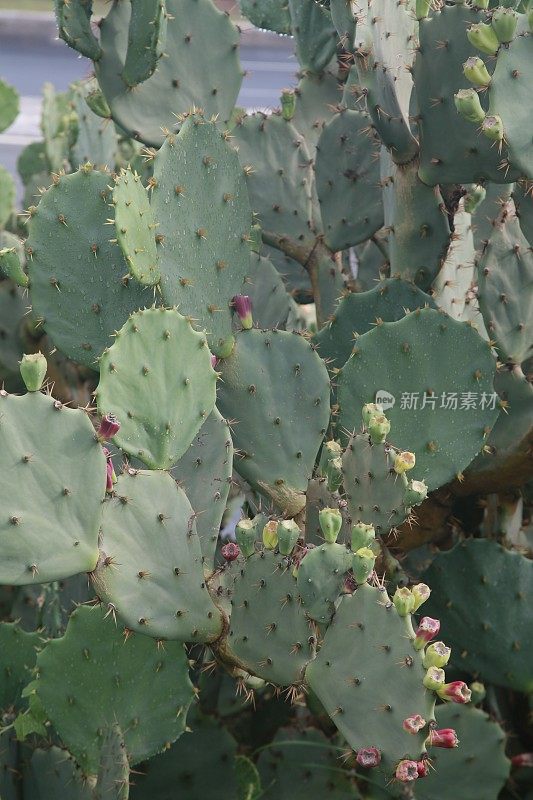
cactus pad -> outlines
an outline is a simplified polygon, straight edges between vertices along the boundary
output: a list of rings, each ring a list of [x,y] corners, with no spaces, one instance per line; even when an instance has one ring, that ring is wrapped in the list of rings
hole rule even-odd
[[[15,397],[4,392],[0,398],[0,460],[3,477],[1,493],[4,514],[0,527],[2,558],[0,569],[0,583],[15,584],[41,583],[56,580],[93,569],[98,556],[97,541],[101,510],[100,506],[105,490],[105,459],[101,447],[96,440],[93,427],[83,411],[64,407],[61,402],[37,392]]]
[[[115,187],[113,193],[113,203],[115,210],[115,226],[117,239],[133,277],[143,285],[152,285],[158,283],[160,279],[155,233],[156,224],[154,220],[147,192],[143,185],[139,176],[129,168],[122,171],[115,181]]]
[[[62,795],[67,800],[95,800],[90,784],[68,751],[52,745],[49,749],[35,749],[24,768],[23,779],[23,796],[30,797],[34,800],[55,800]],[[112,796],[106,800],[116,800]]]
[[[228,419],[235,419],[234,444],[240,452],[234,464],[237,471],[258,490],[275,501],[279,508],[293,515],[303,508],[308,479],[311,475],[317,453],[329,421],[329,383],[326,367],[304,338],[296,334],[282,331],[248,330],[238,335],[233,354],[221,364],[222,378],[218,404],[221,411]]]
[[[74,174],[61,177],[43,196],[29,223],[29,236],[26,247],[31,299],[35,315],[44,319],[44,326],[56,345],[67,355],[82,364],[97,369],[96,360],[111,341],[111,336],[137,308],[144,306],[149,298],[136,282],[128,280],[127,266],[118,246],[110,243],[109,229],[104,225],[110,214],[109,205],[111,195],[108,185],[111,176],[91,170],[87,165]]]
[[[0,79],[0,132],[4,131],[13,123],[17,116],[19,111],[19,95],[15,88],[4,81]]]
[[[107,728],[114,723],[119,724],[124,733],[126,749],[133,764],[159,752],[166,743],[176,740],[184,731],[187,713],[193,695],[185,652],[181,644],[169,642],[162,649],[150,638],[133,634],[124,637],[111,618],[106,619],[100,609],[82,606],[72,614],[65,634],[62,638],[50,641],[38,657],[39,678],[36,684],[37,694],[55,728],[82,768],[93,773],[97,772],[101,745]]]
[[[176,311],[152,308],[134,313],[116,335],[115,343],[103,355],[100,362],[101,377],[96,394],[99,412],[103,415],[113,413],[121,423],[121,427],[114,439],[117,445],[153,469],[167,469],[174,465],[187,449],[198,431],[214,407],[216,397],[216,375],[211,365],[209,352],[204,334],[193,330],[189,322]]]
[[[310,618],[318,622],[325,623],[329,622],[335,610],[335,603],[340,595],[344,585],[346,573],[352,568],[352,553],[342,544],[326,542],[306,553],[298,568],[297,581],[298,589],[304,610]]]
[[[281,34],[291,34],[291,19],[288,4],[288,0],[240,0],[239,6],[242,14],[250,20],[254,26]]]
[[[22,690],[30,681],[32,677],[31,671],[35,665],[38,650],[42,643],[39,634],[26,632],[13,623],[0,623],[1,676],[0,683],[0,713],[4,713],[20,704]]]
[[[533,586],[533,563],[519,554],[507,551],[495,541],[468,539],[447,553],[440,553],[423,576],[432,588],[432,595],[424,611],[441,619],[449,645],[454,649],[454,665],[473,674],[480,672],[486,680],[524,692],[533,691],[533,670],[530,655],[533,644],[533,629],[528,623],[530,612],[528,602]]]
[[[60,37],[71,47],[83,55],[97,61],[101,55],[101,48],[91,28],[92,0],[54,0],[55,9]]]
[[[302,70],[314,73],[320,73],[325,70],[335,54],[337,42],[337,35],[329,13],[313,0],[288,0],[291,19],[291,28],[295,41],[296,54]]]
[[[364,584],[352,595],[343,597],[315,660],[306,669],[306,680],[327,710],[333,721],[353,749],[375,746],[382,752],[381,768],[391,778],[397,761],[407,757],[418,759],[424,750],[424,740],[428,733],[409,734],[405,732],[402,725],[404,719],[418,713],[428,722],[433,718],[434,700],[432,695],[422,684],[425,673],[422,663],[422,655],[412,647],[413,631],[409,617],[400,617],[385,591]]]
[[[359,426],[359,410],[366,402],[375,402],[377,392],[389,392],[393,406],[386,408],[397,441],[417,455],[417,479],[425,481],[430,489],[436,488],[462,472],[483,446],[498,413],[497,399],[494,394],[493,381],[496,363],[489,346],[470,325],[454,320],[432,309],[421,309],[396,322],[380,324],[358,339],[356,349],[344,366],[339,377],[338,392],[340,406],[339,425],[350,431]],[[390,359],[386,377],[381,367],[384,354]]]
[[[156,69],[159,59],[163,57],[166,41],[167,23],[166,0],[131,0],[131,13],[128,32],[128,45],[122,77],[129,87],[133,87],[149,78]]]
[[[194,512],[185,494],[165,472],[128,470],[121,475],[115,486],[115,496],[105,504],[102,523],[102,550],[97,571],[91,576],[100,597],[114,607],[129,628],[152,637],[185,641],[211,641],[221,633],[222,624],[220,615],[214,606],[205,587],[200,544],[196,530]]]

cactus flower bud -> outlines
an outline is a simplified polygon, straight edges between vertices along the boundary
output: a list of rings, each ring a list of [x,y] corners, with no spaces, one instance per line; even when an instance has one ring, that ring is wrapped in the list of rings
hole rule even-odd
[[[21,376],[27,388],[28,392],[37,392],[41,390],[47,369],[47,362],[45,356],[39,352],[32,354],[24,354],[20,364],[20,370]]]
[[[277,529],[279,550],[282,555],[286,556],[290,556],[300,536],[300,528],[293,519],[280,521]]]
[[[403,451],[396,456],[394,463],[394,471],[398,474],[402,474],[410,470],[415,466],[416,462],[416,458],[414,453],[407,451]]]
[[[375,444],[379,444],[384,442],[390,430],[390,421],[382,414],[373,416],[369,421],[368,426],[368,430],[373,443]]]
[[[426,584],[420,583],[410,588],[415,599],[415,603],[414,610],[415,612],[419,609],[422,604],[428,600],[431,593],[430,588]]]
[[[255,552],[256,532],[256,526],[253,520],[247,519],[242,519],[237,524],[235,528],[235,534],[240,550],[245,558],[249,558]]]
[[[464,682],[458,680],[444,685],[439,688],[437,692],[439,697],[443,700],[447,700],[461,704],[465,704],[471,701],[471,691]]]
[[[232,300],[232,305],[236,312],[240,320],[243,329],[247,330],[253,328],[252,307],[252,303],[250,297],[245,295],[235,295]]]
[[[229,542],[222,546],[221,550],[221,554],[226,561],[231,562],[237,559],[240,553],[239,546],[233,542]]]
[[[371,419],[375,416],[383,414],[383,410],[381,406],[377,404],[373,403],[368,403],[363,406],[362,411],[362,420],[365,427],[368,428]]]
[[[494,30],[490,25],[483,23],[479,23],[471,26],[467,31],[467,37],[471,44],[479,50],[490,55],[496,55],[500,45],[498,38]]]
[[[399,762],[396,768],[395,776],[398,781],[405,783],[411,782],[417,780],[419,776],[418,771],[417,762],[405,759]]]
[[[352,568],[357,585],[365,583],[373,571],[376,557],[370,548],[361,548],[353,555]]]
[[[500,116],[496,115],[489,116],[486,116],[481,125],[481,131],[485,136],[493,141],[502,141],[504,137],[504,133],[503,122]]]
[[[101,441],[112,439],[117,434],[120,429],[120,424],[114,414],[110,413],[102,418],[98,431],[98,436]]]
[[[484,200],[486,196],[486,189],[480,185],[473,185],[464,197],[464,208],[466,212],[471,214],[474,213],[477,208]]]
[[[430,731],[428,739],[428,744],[431,746],[446,748],[450,749],[458,746],[459,742],[455,729],[447,728],[443,729]]]
[[[424,687],[430,690],[435,691],[439,690],[445,686],[445,674],[443,669],[435,667],[430,667],[427,671],[424,677],[423,682]]]
[[[483,60],[477,56],[469,57],[463,65],[463,73],[468,80],[476,86],[485,87],[489,85],[491,81],[491,77]]]
[[[454,96],[454,100],[457,111],[465,119],[470,122],[478,124],[482,123],[486,115],[484,110],[481,105],[478,93],[473,89],[461,89]]]
[[[334,440],[325,443],[322,447],[318,470],[320,476],[326,478],[328,490],[332,492],[336,491],[342,483],[342,462],[340,458],[342,451],[340,444]]]
[[[484,684],[477,681],[475,681],[470,684],[471,696],[471,701],[473,705],[480,704],[484,699],[486,695],[486,690]]]
[[[498,7],[493,11],[491,23],[494,31],[500,43],[505,44],[509,43],[513,38],[515,34],[518,21],[518,16],[515,10],[511,8]]]
[[[517,768],[524,767],[533,767],[533,753],[522,753],[511,757],[511,762],[512,766]]]
[[[422,760],[418,762],[417,763],[417,767],[418,777],[425,777],[427,776],[429,771],[427,762],[426,760]]]
[[[290,121],[293,117],[295,111],[296,101],[296,97],[295,93],[293,89],[286,88],[281,90],[281,106],[283,119]]]
[[[111,119],[111,111],[102,91],[98,89],[90,92],[85,96],[85,100],[90,109],[97,115],[106,119]]]
[[[404,617],[413,612],[414,609],[415,599],[412,594],[411,590],[406,587],[397,588],[393,597],[393,603],[399,615]]]
[[[426,648],[423,660],[423,665],[426,670],[432,667],[442,668],[446,666],[449,660],[451,653],[451,648],[447,647],[443,642],[438,641],[433,643]]]
[[[331,543],[335,543],[338,537],[342,524],[342,516],[339,509],[331,508],[324,508],[319,511],[319,523],[326,542]]]
[[[375,539],[375,530],[373,525],[360,522],[352,526],[351,535],[351,548],[353,552],[356,552],[362,548],[368,547]]]
[[[217,364],[218,364],[218,357],[212,354],[211,357],[211,365],[213,369],[216,369]]]
[[[362,748],[357,751],[356,762],[361,766],[367,768],[372,768],[378,766],[381,761],[381,751],[374,747],[369,747],[367,748]]]
[[[440,623],[439,621],[429,617],[423,617],[420,621],[417,629],[415,632],[415,636],[414,645],[415,649],[420,650],[428,643],[437,636],[440,630]]]
[[[262,536],[264,545],[266,549],[273,550],[277,547],[278,543],[278,524],[279,524],[277,520],[270,520],[264,527]]]
[[[404,505],[409,508],[409,507],[421,504],[426,499],[428,491],[428,488],[424,481],[411,480],[409,483],[405,493],[404,501]]]
[[[114,469],[111,454],[107,447],[102,447],[103,451],[106,458],[106,492],[112,492],[114,484],[118,481]]]
[[[407,732],[413,734],[418,734],[427,724],[425,719],[420,715],[418,714],[411,717],[405,719],[402,724],[403,729]]]

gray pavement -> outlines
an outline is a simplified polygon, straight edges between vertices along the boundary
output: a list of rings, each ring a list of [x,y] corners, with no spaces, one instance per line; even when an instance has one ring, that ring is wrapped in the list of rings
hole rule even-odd
[[[21,95],[21,113],[11,128],[0,136],[0,164],[14,172],[18,153],[27,144],[41,137],[39,127],[42,84],[49,81],[60,91],[65,90],[71,82],[88,75],[91,70],[91,61],[81,57],[56,38],[55,25],[50,15],[0,12],[0,76],[16,87]],[[237,104],[248,109],[266,108],[278,105],[280,90],[295,83],[296,61],[293,54],[292,41],[289,37],[279,37],[253,30],[243,29],[241,45],[241,63],[246,73]]]

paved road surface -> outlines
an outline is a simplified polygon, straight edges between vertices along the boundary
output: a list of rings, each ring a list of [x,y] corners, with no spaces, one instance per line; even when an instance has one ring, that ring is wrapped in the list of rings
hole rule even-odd
[[[21,94],[21,113],[11,128],[0,136],[0,163],[12,172],[16,171],[16,159],[21,149],[30,142],[40,138],[39,124],[41,100],[40,95],[43,83],[49,81],[60,91],[65,90],[70,82],[88,75],[90,68],[90,61],[80,57],[63,43],[52,38],[45,27],[43,36],[5,35],[0,34],[0,76],[15,86]],[[250,73],[244,78],[238,104],[249,109],[270,107],[278,104],[280,90],[295,83],[294,73],[298,65],[293,55],[291,42],[288,38],[269,46],[267,33],[265,45],[242,44],[241,53],[242,67]]]

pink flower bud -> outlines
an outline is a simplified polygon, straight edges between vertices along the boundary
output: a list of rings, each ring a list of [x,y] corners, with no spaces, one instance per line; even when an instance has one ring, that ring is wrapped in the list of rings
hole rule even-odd
[[[381,760],[381,751],[374,747],[369,747],[357,750],[356,761],[362,767],[370,768],[378,766]]]
[[[117,481],[116,475],[114,469],[110,451],[106,447],[102,447],[103,451],[106,458],[106,492],[112,492],[114,485]]]
[[[441,699],[463,704],[470,702],[471,696],[471,691],[463,681],[455,681],[445,684],[437,690],[438,695]]]
[[[244,295],[235,295],[232,300],[232,305],[236,312],[240,320],[243,329],[250,329],[253,327],[252,306],[251,297]]]
[[[236,543],[232,542],[227,542],[221,549],[221,553],[224,559],[229,562],[233,561],[239,557],[240,551],[239,547]]]
[[[419,625],[415,633],[414,648],[420,650],[428,643],[437,636],[440,630],[440,621],[428,617],[423,617],[420,621]]]
[[[111,439],[117,434],[120,429],[120,424],[114,414],[109,413],[102,418],[98,431],[99,438],[103,441]]]
[[[457,735],[454,729],[448,728],[437,730],[431,730],[428,739],[428,744],[432,746],[446,748],[454,748],[458,746],[459,742]]]
[[[516,755],[511,758],[511,763],[513,767],[533,767],[533,753],[522,753],[517,755]]]
[[[211,365],[213,369],[216,369],[216,367],[218,363],[218,358],[214,355],[212,353],[211,358]]]
[[[426,720],[418,714],[411,717],[406,718],[403,722],[402,726],[405,731],[412,734],[417,734],[426,724]]]
[[[418,762],[417,763],[417,767],[418,777],[425,777],[427,776],[429,771],[428,766],[428,764],[426,760],[422,760]]]
[[[409,760],[403,760],[398,763],[396,769],[395,776],[398,781],[405,783],[415,781],[419,776],[417,762]]]

